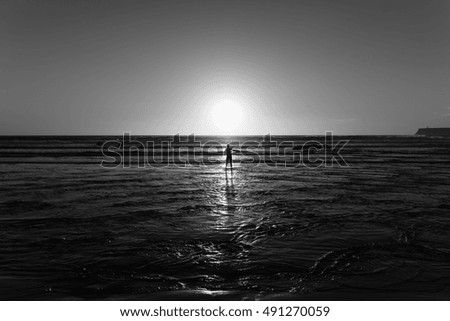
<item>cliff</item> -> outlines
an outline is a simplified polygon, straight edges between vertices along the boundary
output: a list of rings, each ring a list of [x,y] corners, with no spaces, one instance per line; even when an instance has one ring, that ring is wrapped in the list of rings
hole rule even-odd
[[[419,128],[417,132],[416,131],[416,135],[435,136],[439,136],[450,137],[450,128]]]

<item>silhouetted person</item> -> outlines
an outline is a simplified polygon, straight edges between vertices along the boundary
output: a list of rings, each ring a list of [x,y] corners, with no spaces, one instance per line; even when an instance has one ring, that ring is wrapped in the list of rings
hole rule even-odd
[[[226,165],[225,170],[227,167],[228,163],[230,163],[230,167],[232,171],[232,149],[228,143],[225,151],[226,153]]]

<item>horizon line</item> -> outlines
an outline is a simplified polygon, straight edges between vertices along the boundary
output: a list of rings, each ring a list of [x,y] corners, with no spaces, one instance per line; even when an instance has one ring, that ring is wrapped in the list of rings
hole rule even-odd
[[[78,137],[101,136],[122,136],[125,134],[130,134],[130,136],[173,136],[177,135],[184,136],[188,136],[192,135],[199,136],[218,136],[227,137],[264,136],[268,135],[275,136],[320,136],[324,135],[329,132],[336,136],[421,136],[423,135],[411,134],[347,134],[336,134],[332,131],[326,131],[321,134],[274,134],[270,133],[260,134],[197,134],[193,133],[187,134],[182,133],[170,134],[131,134],[130,132],[126,132],[119,134],[0,134],[0,137],[59,137],[80,136]]]

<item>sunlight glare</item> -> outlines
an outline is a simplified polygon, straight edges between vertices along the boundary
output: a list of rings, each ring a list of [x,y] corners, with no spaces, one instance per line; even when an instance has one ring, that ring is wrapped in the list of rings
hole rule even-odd
[[[242,108],[240,104],[232,100],[225,99],[218,102],[212,107],[211,114],[212,122],[214,126],[219,132],[218,134],[233,134],[236,129],[238,129],[242,122],[243,116],[243,112]]]

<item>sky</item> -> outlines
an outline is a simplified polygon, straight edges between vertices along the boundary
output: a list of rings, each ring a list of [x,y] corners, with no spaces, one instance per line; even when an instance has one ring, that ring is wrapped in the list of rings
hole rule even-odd
[[[17,0],[0,2],[0,135],[99,135],[128,133],[135,134],[226,134],[247,135],[278,134],[319,135],[327,131],[343,135],[413,135],[419,127],[450,127],[450,1],[380,0],[375,1],[351,0],[269,1],[265,0],[151,1],[76,1]]]

